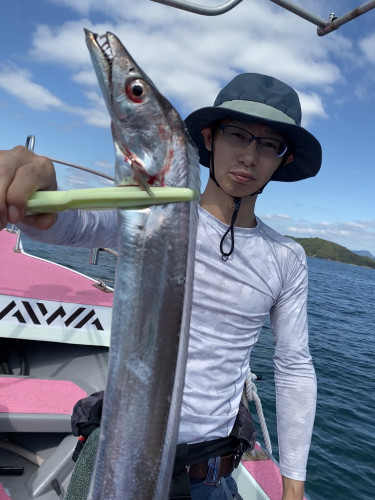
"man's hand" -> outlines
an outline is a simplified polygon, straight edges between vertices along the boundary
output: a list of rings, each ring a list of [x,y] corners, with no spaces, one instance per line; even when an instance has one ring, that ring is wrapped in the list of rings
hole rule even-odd
[[[27,201],[34,192],[40,190],[57,190],[57,185],[55,171],[52,162],[47,158],[35,154],[23,146],[18,146],[10,150],[0,151],[0,230],[4,228],[7,223],[14,224],[22,223],[36,227],[39,229],[47,229],[53,225],[56,219],[55,214],[46,214],[25,216],[25,212]]]
[[[282,500],[303,500],[304,494],[304,482],[302,481],[295,480],[282,476],[283,492]]]

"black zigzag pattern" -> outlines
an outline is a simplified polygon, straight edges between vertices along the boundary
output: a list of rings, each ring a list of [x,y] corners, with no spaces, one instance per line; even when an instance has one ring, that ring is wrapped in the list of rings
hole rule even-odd
[[[36,303],[37,308],[33,307],[29,301],[23,299],[19,305],[12,299],[0,312],[0,321],[4,320],[7,316],[11,316],[17,319],[20,324],[25,324],[32,323],[35,325],[45,325],[49,326],[61,318],[66,327],[71,327],[77,329],[81,329],[86,325],[90,324],[95,326],[98,331],[103,331],[104,329],[93,308],[78,306],[73,312],[68,315],[63,306],[59,306],[53,310],[40,301]],[[24,308],[21,308],[21,303]]]

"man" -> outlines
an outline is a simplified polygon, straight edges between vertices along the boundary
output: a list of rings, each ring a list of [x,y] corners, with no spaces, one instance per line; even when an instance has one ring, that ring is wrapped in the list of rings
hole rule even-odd
[[[264,224],[255,215],[256,198],[270,180],[295,181],[316,175],[321,166],[321,148],[319,142],[301,126],[301,109],[297,93],[284,83],[268,76],[256,74],[242,74],[233,79],[219,94],[213,106],[197,110],[186,119],[186,125],[199,150],[201,164],[210,168],[210,177],[200,201],[189,348],[178,443],[199,444],[203,449],[216,440],[228,438],[235,422],[251,351],[258,338],[263,322],[269,313],[275,338],[275,373],[280,464],[283,481],[283,500],[301,500],[303,496],[306,465],[315,413],[316,395],[316,380],[308,345],[306,301],[307,297],[307,270],[305,253],[297,243],[280,235]],[[0,153],[0,215],[3,227],[7,221],[16,224],[21,223],[23,230],[31,236],[49,242],[72,245],[97,246],[117,245],[116,218],[110,212],[66,212],[55,217],[50,215],[23,217],[26,200],[36,189],[56,189],[56,180],[51,163],[21,148]],[[237,490],[232,478],[233,460],[219,453],[214,462],[214,481],[207,460],[189,468],[191,493],[193,500],[234,498]]]

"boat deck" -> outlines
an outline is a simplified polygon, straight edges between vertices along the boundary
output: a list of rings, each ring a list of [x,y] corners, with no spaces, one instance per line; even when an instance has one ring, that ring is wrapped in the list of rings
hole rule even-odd
[[[109,346],[109,340],[113,294],[101,290],[100,283],[86,276],[60,265],[27,254],[22,250],[15,252],[17,234],[4,230],[0,234],[1,261],[0,270],[0,337],[40,340],[49,340],[79,344]]]

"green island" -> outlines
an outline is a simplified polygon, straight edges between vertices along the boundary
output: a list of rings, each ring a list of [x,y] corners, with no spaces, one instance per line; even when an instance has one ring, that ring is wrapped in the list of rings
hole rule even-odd
[[[288,235],[288,237],[299,243],[304,249],[307,256],[340,262],[355,265],[372,268],[375,269],[375,259],[359,255],[338,244],[316,237],[304,238],[297,238]]]

